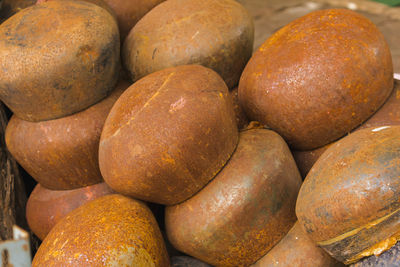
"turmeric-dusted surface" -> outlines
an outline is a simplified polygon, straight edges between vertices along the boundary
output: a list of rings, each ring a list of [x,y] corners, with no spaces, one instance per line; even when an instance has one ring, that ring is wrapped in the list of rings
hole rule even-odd
[[[32,192],[29,197],[26,208],[26,217],[30,228],[42,241],[57,222],[66,216],[71,211],[94,199],[113,193],[113,192],[104,182],[99,184],[89,186],[71,190],[50,190],[45,188],[38,184]]]
[[[65,117],[58,119],[40,122],[30,122],[19,119],[14,115],[7,126],[5,138],[9,150],[23,168],[37,181],[45,187],[55,190],[64,190],[77,188],[98,183],[103,181],[100,171],[98,161],[98,150],[102,129],[107,116],[113,105],[118,98],[129,85],[127,81],[121,81],[117,88],[106,98],[100,102],[81,112]]]
[[[166,227],[169,240],[179,250],[214,266],[248,266],[256,261],[268,252],[286,234],[296,221],[294,210],[298,191],[301,184],[301,178],[289,149],[281,137],[272,131],[264,129],[252,129],[241,132],[238,146],[235,152],[227,164],[215,178],[199,192],[191,198],[180,204],[166,208]]]
[[[158,5],[139,21],[131,31],[124,44],[123,51],[123,58],[125,66],[130,72],[134,81],[150,73],[166,68],[180,65],[197,64],[213,69],[223,78],[229,88],[236,87],[243,69],[252,54],[254,37],[254,27],[252,18],[243,6],[233,0],[168,0]]]
[[[400,126],[384,126],[363,129],[353,133],[332,145],[328,149],[318,160],[309,173],[300,190],[297,202],[296,213],[300,223],[315,242],[338,260],[348,264],[368,255],[377,254],[393,246],[400,236],[399,228],[400,204],[399,200],[400,190]]]
[[[153,8],[165,0],[144,0],[146,1],[140,0],[102,0],[105,2],[111,7],[116,15],[120,31],[121,41],[123,41],[129,33],[132,28],[143,16]]]
[[[95,4],[105,9],[110,12],[111,15],[116,16],[114,12],[110,6],[103,0],[82,0],[86,2]],[[37,4],[46,3],[44,2],[53,1],[81,1],[79,0],[37,0],[36,3]]]
[[[104,126],[99,147],[99,157],[100,169],[105,181],[116,191],[133,197],[151,202],[170,205],[179,203],[187,199],[197,192],[215,176],[229,159],[235,148],[238,140],[238,131],[231,97],[226,86],[221,78],[213,70],[197,65],[188,65],[163,70],[149,75],[135,83],[125,91],[112,108]]]
[[[381,33],[368,19],[350,10],[332,9],[313,12],[292,22],[275,33],[261,46],[248,63],[242,75],[239,87],[239,100],[250,119],[260,121],[276,131],[294,148],[301,150],[313,149],[324,145],[346,134],[371,116],[384,102],[393,89],[393,69],[390,51]]]
[[[45,239],[33,259],[32,266],[140,266],[165,267],[169,266],[169,260],[161,234],[153,215],[143,202],[135,200],[119,195],[108,195],[90,202],[71,212],[54,227]]]
[[[58,118],[83,110],[105,98],[113,89],[117,82],[120,65],[120,47],[117,23],[114,17],[104,9],[94,4],[81,1],[50,1],[45,3],[34,5],[22,10],[4,22],[0,26],[0,98],[14,113],[19,118],[30,121],[40,121]]]
[[[309,238],[297,221],[287,234],[287,235],[262,258],[252,265],[252,267],[303,267],[307,266],[318,267],[338,267],[345,265],[337,261],[327,254],[322,248],[318,247],[316,243]]]
[[[391,94],[383,106],[366,121],[361,125],[354,130],[355,131],[365,128],[382,126],[393,125],[400,125],[400,81],[395,80],[395,86]],[[305,151],[292,151],[295,159],[303,178],[305,178],[307,174],[317,160],[327,149],[332,143],[313,150]]]

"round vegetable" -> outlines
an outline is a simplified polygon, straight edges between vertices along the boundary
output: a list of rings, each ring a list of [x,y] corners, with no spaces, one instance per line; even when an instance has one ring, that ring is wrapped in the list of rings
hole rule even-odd
[[[169,205],[176,204],[185,200],[198,191],[214,177],[230,157],[236,146],[238,139],[238,132],[231,99],[227,88],[223,81],[214,71],[198,65],[192,65],[166,69],[149,75],[135,83],[123,93],[113,107],[106,121],[101,137],[99,152],[100,169],[105,181],[117,192],[151,202]]]
[[[115,17],[114,11],[111,8],[104,0],[65,0],[68,1],[83,1],[95,4],[105,9],[110,12],[110,14],[114,16]],[[52,1],[56,1],[54,0],[37,0],[36,3],[37,4],[46,3],[44,2]],[[63,0],[57,0],[60,1],[65,1]]]
[[[101,132],[106,118],[114,103],[122,93],[129,85],[127,82],[122,81],[111,95],[97,104],[81,112],[63,118],[41,122],[31,122],[25,121],[13,116],[7,126],[5,136],[7,147],[11,153],[22,167],[36,180],[43,186],[49,189],[56,190],[65,190],[77,188],[99,183],[103,181],[100,171],[98,161],[98,152]]]
[[[254,27],[252,19],[244,7],[234,0],[169,0],[160,4],[144,16],[132,29],[123,46],[123,58],[125,66],[130,72],[133,80],[137,80],[150,73],[166,68],[180,65],[193,64],[199,64],[215,70],[225,81],[229,88],[233,88],[238,83],[241,73],[252,53],[254,37]]]
[[[169,260],[161,234],[156,222],[151,212],[144,203],[119,195],[109,195],[94,200],[74,210],[53,227],[39,248],[32,262],[32,266],[139,266],[169,266]]]
[[[148,12],[157,5],[166,0],[144,0],[146,1],[140,0],[104,0],[114,11],[117,17],[118,22],[120,31],[121,38],[122,42],[128,35],[133,26]]]
[[[214,266],[248,266],[264,255],[287,233],[296,221],[294,210],[298,191],[301,184],[301,178],[289,149],[285,142],[278,134],[266,129],[254,129],[241,132],[238,146],[235,152],[227,164],[211,182],[193,197],[180,204],[166,208],[166,228],[169,240],[179,250]]]
[[[383,106],[371,117],[360,126],[354,130],[354,131],[366,128],[383,126],[394,125],[400,125],[400,81],[395,80],[395,87],[390,96]],[[293,154],[300,171],[304,178],[317,160],[328,148],[332,143],[313,150],[305,151],[293,151]]]
[[[19,12],[0,25],[0,98],[20,119],[31,121],[41,121],[63,117],[82,110],[100,101],[114,88],[118,78],[119,68],[119,37],[117,24],[113,16],[101,7],[90,3],[79,1],[52,1],[29,7]]]
[[[327,254],[324,250],[318,247],[307,235],[302,228],[300,224],[297,221],[295,224],[284,238],[263,257],[256,262],[252,267],[301,267],[305,266],[322,267],[335,267],[344,266],[342,263],[338,262]]]
[[[71,211],[94,199],[113,193],[113,191],[104,183],[98,184],[72,190],[68,190],[56,191],[47,189],[38,184],[32,192],[28,200],[26,208],[26,215],[27,221],[32,232],[42,240],[43,240],[54,226]]]
[[[362,129],[353,133],[334,144],[319,158],[309,173],[302,186],[297,200],[296,213],[299,221],[312,239],[321,247],[338,260],[348,264],[356,261],[363,257],[380,253],[393,246],[400,237],[399,229],[400,203],[400,126],[382,126],[384,127]]]
[[[313,12],[292,22],[275,33],[261,46],[248,63],[241,77],[239,88],[239,99],[249,119],[258,121],[276,131],[294,148],[300,150],[308,150],[320,147],[341,137],[359,125],[374,113],[385,101],[393,89],[393,68],[390,50],[383,36],[374,24],[364,17],[350,10],[332,9]]]

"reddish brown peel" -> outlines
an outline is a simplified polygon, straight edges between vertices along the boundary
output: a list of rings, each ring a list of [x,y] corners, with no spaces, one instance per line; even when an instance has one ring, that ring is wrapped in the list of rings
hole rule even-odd
[[[115,17],[115,13],[114,12],[108,4],[103,0],[37,0],[36,3],[37,4],[39,4],[51,1],[84,1],[86,2],[95,4],[107,10],[109,13]]]
[[[32,262],[32,267],[41,266],[135,266],[152,266],[169,267],[169,260],[161,233],[151,212],[143,202],[135,200],[119,195],[108,195],[92,201],[74,210],[59,222],[49,233],[39,248]]]
[[[165,0],[144,0],[146,1],[140,0],[104,0],[114,11],[117,17],[121,38],[123,42],[128,35],[130,31],[143,16],[153,8]]]
[[[236,87],[230,91],[231,96],[233,101],[234,110],[236,115],[236,119],[238,127],[239,130],[244,129],[249,125],[249,121],[240,104],[238,98],[238,87]]]
[[[100,171],[98,161],[98,150],[101,132],[106,118],[114,103],[122,93],[130,84],[122,80],[119,85],[110,96],[93,106],[83,111],[70,116],[58,119],[41,122],[32,122],[24,121],[13,115],[7,127],[5,136],[7,147],[18,162],[26,171],[44,187],[55,190],[64,190],[73,189],[98,183],[103,181]]]
[[[286,236],[263,257],[251,266],[254,267],[304,267],[308,266],[317,267],[335,267],[344,266],[342,263],[338,262],[327,254],[324,250],[316,245],[315,242],[310,239],[301,227],[301,226],[297,221]]]
[[[296,213],[300,223],[314,241],[339,261],[349,264],[369,255],[378,254],[394,245],[400,237],[400,201],[400,126],[383,126],[359,130],[342,139],[329,147],[317,161],[307,176],[300,190],[297,202]]]
[[[71,190],[56,191],[47,189],[38,184],[32,192],[28,200],[26,210],[26,217],[30,228],[34,234],[42,240],[43,240],[54,226],[55,225],[70,212],[88,202],[100,197],[114,193],[104,182],[99,184],[93,185],[77,189]]]
[[[127,89],[114,105],[106,121],[101,137],[99,152],[100,170],[107,184],[117,192],[151,202],[170,205],[184,201],[198,191],[216,175],[230,157],[236,146],[238,139],[238,134],[232,102],[227,88],[223,81],[214,71],[198,65],[191,65],[166,69],[149,75],[135,83]]]
[[[393,125],[400,125],[400,81],[395,80],[395,85],[394,89],[389,97],[383,106],[371,117],[360,126],[355,129],[354,131],[366,128]],[[320,156],[327,150],[332,143],[319,148],[308,151],[293,151],[293,155],[295,159],[301,173],[304,178]]]
[[[169,240],[179,250],[214,266],[249,266],[268,252],[290,229],[296,221],[294,210],[298,191],[301,184],[301,178],[289,149],[281,137],[272,131],[264,129],[254,129],[241,132],[238,147],[227,164],[213,180],[199,192],[191,198],[180,204],[166,208],[166,228]]]
[[[120,66],[120,50],[118,27],[114,17],[104,9],[91,3],[80,1],[50,1],[45,3],[29,7],[19,12],[0,25],[0,98],[14,113],[18,118],[29,121],[43,121],[63,117],[83,110],[105,98],[113,89],[117,83]]]
[[[393,88],[393,66],[389,48],[382,34],[373,23],[364,17],[350,10],[338,9],[330,9],[313,12],[292,22],[275,33],[261,46],[248,63],[241,77],[239,88],[239,100],[249,119],[258,121],[276,131],[287,141],[292,148],[299,150],[311,150],[327,144],[341,137],[355,128],[376,112],[389,96]]]
[[[233,0],[168,0],[158,5],[143,17],[132,29],[124,43],[122,55],[125,66],[130,72],[132,79],[135,81],[151,73],[167,68],[181,65],[198,64],[213,69],[223,78],[229,88],[232,88],[238,84],[241,73],[252,53],[254,37],[254,27],[252,18],[241,4]]]

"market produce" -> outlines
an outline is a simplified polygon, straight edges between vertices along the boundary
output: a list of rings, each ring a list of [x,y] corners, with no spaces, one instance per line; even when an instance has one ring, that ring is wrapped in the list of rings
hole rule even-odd
[[[117,19],[120,33],[121,41],[123,41],[129,33],[133,26],[148,12],[154,7],[165,0],[148,0],[144,1],[136,0],[82,0],[84,1],[92,3],[102,7],[110,12]],[[55,0],[37,0],[37,3],[42,3]],[[72,1],[70,0],[57,0],[60,1]],[[74,1],[79,1],[77,0],[71,0]]]
[[[168,0],[158,5],[143,17],[134,27],[129,34],[124,44],[122,56],[126,68],[130,71],[131,77],[135,81],[149,74],[162,69],[180,65],[199,64],[214,70],[223,78],[229,88],[236,86],[243,70],[252,53],[254,37],[254,27],[252,19],[244,7],[234,0]]]
[[[393,246],[399,238],[399,212],[400,204],[399,200],[400,188],[400,126],[383,126],[359,130],[342,139],[328,148],[311,169],[300,190],[297,201],[296,214],[299,221],[310,237],[314,241],[336,259],[347,264],[355,262],[364,257],[374,254],[379,254]]]
[[[94,199],[113,193],[113,191],[104,183],[98,184],[71,190],[60,190],[62,191],[49,190],[43,187],[39,184],[35,187],[28,200],[26,210],[26,215],[29,226],[36,236],[43,240],[54,226],[58,222],[73,210]]]
[[[214,177],[230,157],[236,146],[238,139],[238,132],[232,102],[227,88],[223,81],[213,70],[197,65],[190,65],[166,69],[149,75],[135,83],[123,93],[111,110],[103,129],[99,150],[99,157],[100,169],[104,179],[111,188],[120,193],[151,202],[169,205],[176,204],[185,200],[198,191]]]
[[[87,2],[98,5],[99,6],[105,9],[110,12],[110,14],[114,16],[115,18],[115,14],[114,12],[108,4],[103,0],[56,0],[59,1],[82,1]],[[54,0],[37,0],[36,3],[37,4],[46,3],[44,2],[52,1],[56,1]]]
[[[118,22],[120,31],[121,40],[123,41],[129,33],[133,26],[148,12],[157,5],[166,0],[148,0],[144,1],[140,0],[104,0],[114,11],[117,17]]]
[[[44,187],[55,190],[65,190],[78,188],[102,182],[103,180],[100,172],[98,160],[98,152],[101,132],[106,118],[114,103],[122,93],[130,84],[122,80],[112,94],[100,102],[81,112],[65,117],[53,120],[38,122],[30,122],[22,120],[14,115],[11,119],[7,127],[5,137],[8,149],[25,170]]]
[[[361,125],[354,130],[355,131],[366,128],[383,126],[394,125],[400,125],[400,81],[395,79],[395,87],[391,94],[387,100],[381,108],[371,117]],[[307,174],[311,168],[317,160],[328,148],[332,143],[324,146],[313,150],[305,151],[292,151],[293,155],[301,174],[305,178]]]
[[[108,195],[92,201],[74,210],[54,226],[41,245],[33,260],[32,266],[149,266],[169,266],[169,260],[161,234],[156,222],[150,210],[142,202],[119,195]]]
[[[239,130],[242,129],[246,128],[247,125],[248,127],[249,121],[240,104],[238,98],[238,87],[233,88],[235,89],[230,90],[230,94],[232,98],[233,102],[233,105],[236,116],[236,120],[238,127]]]
[[[6,225],[6,235],[16,218],[25,216],[30,229],[33,258],[32,266],[129,266],[180,267],[239,266],[328,267],[350,265],[355,267],[378,266],[399,266],[400,210],[400,82],[394,79],[392,57],[384,36],[372,22],[363,16],[347,9],[331,9],[312,12],[284,26],[272,17],[264,32],[275,32],[253,54],[254,32],[253,18],[238,0],[0,0],[0,101],[4,103],[3,122],[5,150],[20,163],[28,192],[33,189],[26,204],[24,186],[18,179],[18,164],[9,158],[3,164],[6,182],[4,214],[11,213]],[[304,6],[282,10],[273,4],[267,10],[293,16]],[[13,255],[2,251],[0,263],[15,265]],[[252,11],[258,27],[264,22],[255,2]],[[43,241],[39,249],[36,243],[36,235]],[[314,10],[324,6],[304,4]],[[257,39],[264,34],[257,28]]]
[[[276,245],[263,257],[256,262],[252,267],[301,267],[309,266],[316,267],[333,267],[344,266],[342,263],[338,262],[327,254],[324,250],[318,247],[307,235],[302,228],[300,224],[297,221],[295,224],[284,238]]]
[[[239,100],[249,119],[258,121],[276,131],[287,141],[292,148],[299,150],[311,150],[327,144],[341,137],[355,128],[373,114],[385,101],[393,89],[393,68],[390,50],[384,38],[375,25],[366,18],[350,10],[340,9],[314,11],[290,23],[271,36],[257,51],[250,60],[242,74],[239,86]]]
[[[117,24],[113,16],[102,8],[91,3],[79,1],[51,1],[38,5],[34,5],[19,12],[0,25],[0,99],[21,119],[29,121],[41,121],[63,117],[83,110],[105,98],[113,89],[117,82],[120,67],[119,36]]]
[[[256,261],[264,255],[277,243],[283,238],[296,221],[294,210],[298,191],[301,184],[301,178],[293,158],[287,145],[281,137],[272,131],[264,129],[253,129],[240,132],[240,139],[237,149],[227,164],[214,179],[199,192],[191,198],[180,204],[166,207],[166,228],[169,240],[178,250],[215,266],[248,266]]]

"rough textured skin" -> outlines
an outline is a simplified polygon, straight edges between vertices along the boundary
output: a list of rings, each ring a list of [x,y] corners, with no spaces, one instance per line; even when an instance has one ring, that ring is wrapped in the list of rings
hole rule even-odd
[[[239,130],[246,128],[249,124],[249,121],[241,106],[240,105],[238,98],[238,87],[236,87],[230,91],[230,94],[232,98],[233,102],[234,109],[236,116],[236,120],[238,127]]]
[[[157,5],[166,0],[144,0],[146,1],[140,0],[104,0],[114,11],[117,17],[118,22],[121,36],[121,41],[123,41],[128,35],[130,31],[137,22],[148,12]]]
[[[180,204],[166,208],[166,228],[169,240],[177,249],[212,265],[219,266],[248,266],[264,255],[287,233],[296,221],[294,210],[298,191],[301,184],[301,178],[289,149],[287,145],[281,137],[272,131],[264,129],[252,129],[240,133],[240,139],[237,149],[227,164],[215,178],[204,188],[191,198]]]
[[[249,119],[259,121],[276,131],[294,148],[300,150],[308,150],[323,146],[341,137],[359,125],[374,113],[385,101],[393,89],[393,69],[391,56],[388,45],[374,24],[364,17],[350,10],[332,9],[313,12],[292,22],[275,33],[261,46],[248,63],[241,77],[239,88],[239,99]]]
[[[400,266],[400,243],[398,243],[390,249],[384,252],[379,256],[371,256],[363,259],[356,263],[350,266],[355,267],[396,267]]]
[[[116,100],[129,85],[127,82],[121,82],[117,88],[110,96],[97,104],[83,111],[70,116],[58,119],[41,122],[32,122],[24,121],[13,115],[7,127],[5,136],[8,149],[23,168],[36,180],[46,188],[56,190],[65,190],[72,189],[94,184],[99,183],[103,180],[100,172],[98,160],[98,153],[100,138],[103,126],[108,114]]]
[[[335,267],[344,266],[342,263],[338,262],[327,254],[324,250],[318,247],[307,235],[303,230],[297,221],[295,224],[285,237],[262,258],[255,263],[252,267],[306,267],[310,266],[315,267]]]
[[[197,64],[211,68],[221,75],[229,88],[236,87],[243,69],[251,56],[254,38],[254,25],[251,17],[242,5],[233,0],[169,0],[160,4],[144,16],[132,29],[123,46],[123,60],[126,67],[130,72],[134,81],[150,73],[166,68],[180,65]]]
[[[110,12],[110,14],[116,17],[116,16],[113,10],[104,0],[66,0],[69,1],[83,1],[95,4],[105,9]],[[36,3],[37,4],[46,3],[44,2],[52,1],[56,1],[54,0],[37,0]],[[56,0],[59,1],[65,1],[63,0]]]
[[[42,240],[46,237],[46,236],[55,225],[70,212],[88,202],[100,197],[114,193],[104,182],[99,184],[93,185],[77,189],[71,190],[56,191],[47,189],[38,184],[32,192],[28,200],[26,208],[26,217],[30,228],[34,234]]]
[[[176,257],[172,257],[171,260],[171,267],[213,267],[197,259],[191,257],[185,256],[180,256]]]
[[[197,65],[190,65],[166,69],[147,76],[134,84],[124,92],[113,107],[106,121],[101,137],[99,152],[100,169],[105,181],[116,191],[140,199],[161,204],[172,205],[184,201],[198,191],[214,177],[230,157],[234,150],[238,141],[238,132],[231,98],[227,88],[223,81],[213,70]]]
[[[95,4],[79,1],[51,1],[46,3],[29,7],[19,12],[0,25],[0,98],[19,118],[29,121],[40,121],[58,118],[80,111],[96,103],[105,97],[114,87],[117,81],[120,66],[119,57],[120,44],[117,23],[111,14]]]
[[[400,81],[395,79],[395,85],[394,89],[388,99],[382,107],[371,117],[360,126],[353,131],[359,130],[365,128],[376,127],[388,125],[400,125]],[[305,151],[293,151],[293,155],[295,159],[301,174],[304,179],[307,174],[317,160],[328,148],[332,144],[329,144],[315,150]]]
[[[32,266],[146,266],[169,266],[169,260],[161,234],[153,215],[143,202],[135,200],[119,195],[108,195],[89,202],[71,212],[57,224],[53,228],[43,242],[33,259]]]
[[[400,126],[386,126],[362,129],[353,133],[334,144],[319,158],[309,173],[302,186],[297,200],[296,213],[299,221],[312,239],[339,261],[349,264],[365,256],[379,253],[391,247],[400,236],[399,228],[400,224],[400,201]]]

